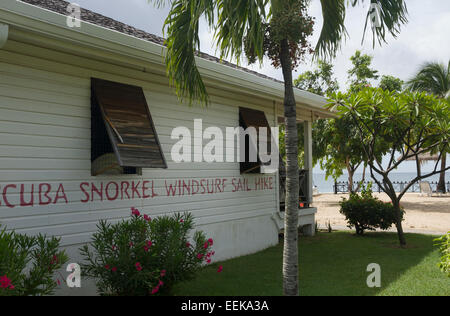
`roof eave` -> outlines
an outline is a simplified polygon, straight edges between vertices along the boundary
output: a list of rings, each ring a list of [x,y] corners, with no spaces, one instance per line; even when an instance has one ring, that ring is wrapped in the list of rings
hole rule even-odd
[[[67,26],[67,16],[22,2],[14,0],[2,0],[0,7],[0,21],[15,27],[43,34],[62,40],[77,43],[110,53],[124,55],[147,64],[152,63],[163,65],[164,46],[126,34],[87,22],[81,21],[81,27],[75,28]],[[218,80],[227,85],[233,85],[247,92],[252,91],[257,95],[282,100],[284,96],[284,85],[279,82],[260,77],[254,74],[209,60],[197,57],[196,61],[200,72],[206,78]],[[335,114],[325,109],[326,99],[322,97],[299,89],[295,89],[296,100],[300,107],[306,106],[321,117],[334,117]]]

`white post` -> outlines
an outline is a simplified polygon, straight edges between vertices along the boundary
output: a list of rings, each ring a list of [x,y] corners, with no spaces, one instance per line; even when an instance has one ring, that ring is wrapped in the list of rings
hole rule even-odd
[[[0,50],[5,45],[8,39],[9,27],[8,25],[0,23]]]
[[[309,203],[312,203],[313,184],[312,177],[313,173],[312,172],[313,168],[312,149],[312,122],[308,121],[304,121],[304,167],[308,172],[307,182],[308,188],[308,195],[307,199]]]

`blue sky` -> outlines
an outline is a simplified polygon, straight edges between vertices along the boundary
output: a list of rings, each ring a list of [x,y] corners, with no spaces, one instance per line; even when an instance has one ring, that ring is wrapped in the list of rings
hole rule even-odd
[[[409,23],[402,28],[402,33],[395,39],[389,36],[388,43],[380,47],[372,48],[371,34],[367,34],[365,43],[361,44],[365,19],[370,1],[365,1],[365,4],[349,9],[346,19],[346,25],[349,35],[333,63],[335,67],[335,74],[342,89],[347,87],[347,71],[351,66],[349,59],[357,49],[373,56],[373,68],[379,70],[380,75],[393,75],[405,80],[413,76],[421,64],[427,61],[438,61],[447,63],[450,57],[450,0],[406,0],[409,13]],[[150,4],[145,0],[75,0],[80,6],[102,14],[151,33],[162,36],[162,28],[164,20],[169,11],[167,7],[159,9]],[[204,25],[201,29],[200,37],[202,45],[201,50],[214,56],[215,52],[212,39],[212,32]],[[316,32],[311,40],[314,46],[317,40],[322,23],[320,1],[312,0],[309,14],[316,17]],[[262,67],[252,65],[249,68],[278,79],[282,80],[281,71],[272,67],[268,61]],[[415,169],[414,162],[409,162],[400,168],[398,172],[410,172]],[[309,59],[298,68],[296,75],[313,67]],[[431,164],[427,164],[423,169],[427,170],[431,168]],[[247,67],[245,60],[240,63]]]

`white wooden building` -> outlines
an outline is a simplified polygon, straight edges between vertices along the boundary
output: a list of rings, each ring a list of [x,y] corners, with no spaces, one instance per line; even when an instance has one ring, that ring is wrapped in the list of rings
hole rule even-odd
[[[204,129],[210,126],[223,128],[239,126],[241,109],[262,111],[271,126],[276,126],[283,113],[283,83],[227,63],[220,63],[216,58],[203,54],[196,59],[211,98],[211,105],[205,108],[180,104],[165,74],[162,39],[87,10],[82,11],[80,27],[68,27],[67,22],[67,2],[59,0],[0,0],[0,223],[19,232],[31,234],[41,233],[60,236],[73,262],[79,261],[78,249],[81,244],[88,242],[100,219],[117,221],[130,216],[130,208],[134,206],[153,217],[161,214],[189,211],[196,217],[196,225],[215,240],[216,261],[256,252],[278,243],[278,234],[283,225],[279,194],[279,174],[241,173],[240,162],[207,163],[203,162],[177,163],[172,161],[170,151],[177,140],[171,138],[172,128],[183,125],[193,131],[194,119],[202,119]],[[144,95],[137,107],[146,105],[148,129],[152,143],[157,148],[150,163],[132,156],[143,154],[139,147],[134,151],[117,142],[117,120],[102,103],[108,94],[121,90]],[[325,99],[296,89],[298,120],[306,122],[306,165],[309,171],[308,186],[311,193],[311,122],[318,117],[331,117],[330,113],[323,108]],[[93,172],[94,156],[111,152],[129,168],[120,169],[122,174],[109,175]],[[299,211],[300,222],[313,232],[315,208],[304,208]],[[113,144],[98,154],[96,144],[102,139]],[[93,289],[82,288],[83,293],[92,293]],[[99,123],[104,128],[99,132],[95,127]]]

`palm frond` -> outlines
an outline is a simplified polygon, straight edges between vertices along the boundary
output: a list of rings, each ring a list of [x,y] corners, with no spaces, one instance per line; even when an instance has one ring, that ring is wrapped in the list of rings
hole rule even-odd
[[[407,86],[410,90],[421,91],[433,94],[440,98],[445,98],[450,92],[450,60],[446,69],[444,64],[437,62],[429,62],[422,65],[416,75],[411,79],[407,82]]]
[[[244,41],[247,40],[249,45],[253,48],[256,55],[261,62],[264,55],[263,45],[264,43],[264,24],[267,17],[266,8],[269,0],[218,0],[218,20],[216,28],[215,38],[217,41],[217,45],[221,58],[235,58],[239,64],[239,57],[242,55],[244,47]]]
[[[346,37],[347,33],[344,23],[346,12],[345,0],[321,0],[323,20],[323,24],[320,36],[316,48],[316,57],[320,57],[326,59],[335,57],[337,51],[339,50],[343,37]]]
[[[408,22],[407,16],[408,12],[405,0],[370,0],[370,4],[376,4],[380,10],[379,11],[380,25],[372,27],[373,39],[373,45],[374,47],[377,39],[379,44],[386,43],[386,33],[389,32],[394,38],[398,36],[402,25]],[[368,25],[371,20],[372,12],[370,8],[366,18],[362,42],[364,40]],[[365,0],[352,0],[352,5],[355,6],[359,3],[363,3]]]
[[[176,89],[176,92],[181,101],[188,97],[190,106],[194,101],[198,101],[202,104],[207,105],[209,101],[206,88],[197,67],[195,58],[196,52],[200,47],[199,28],[200,18],[204,15],[211,26],[214,22],[215,1],[211,0],[174,0],[169,14],[165,21],[164,27],[164,31],[167,35],[166,45],[167,49],[165,60],[169,79]]]

